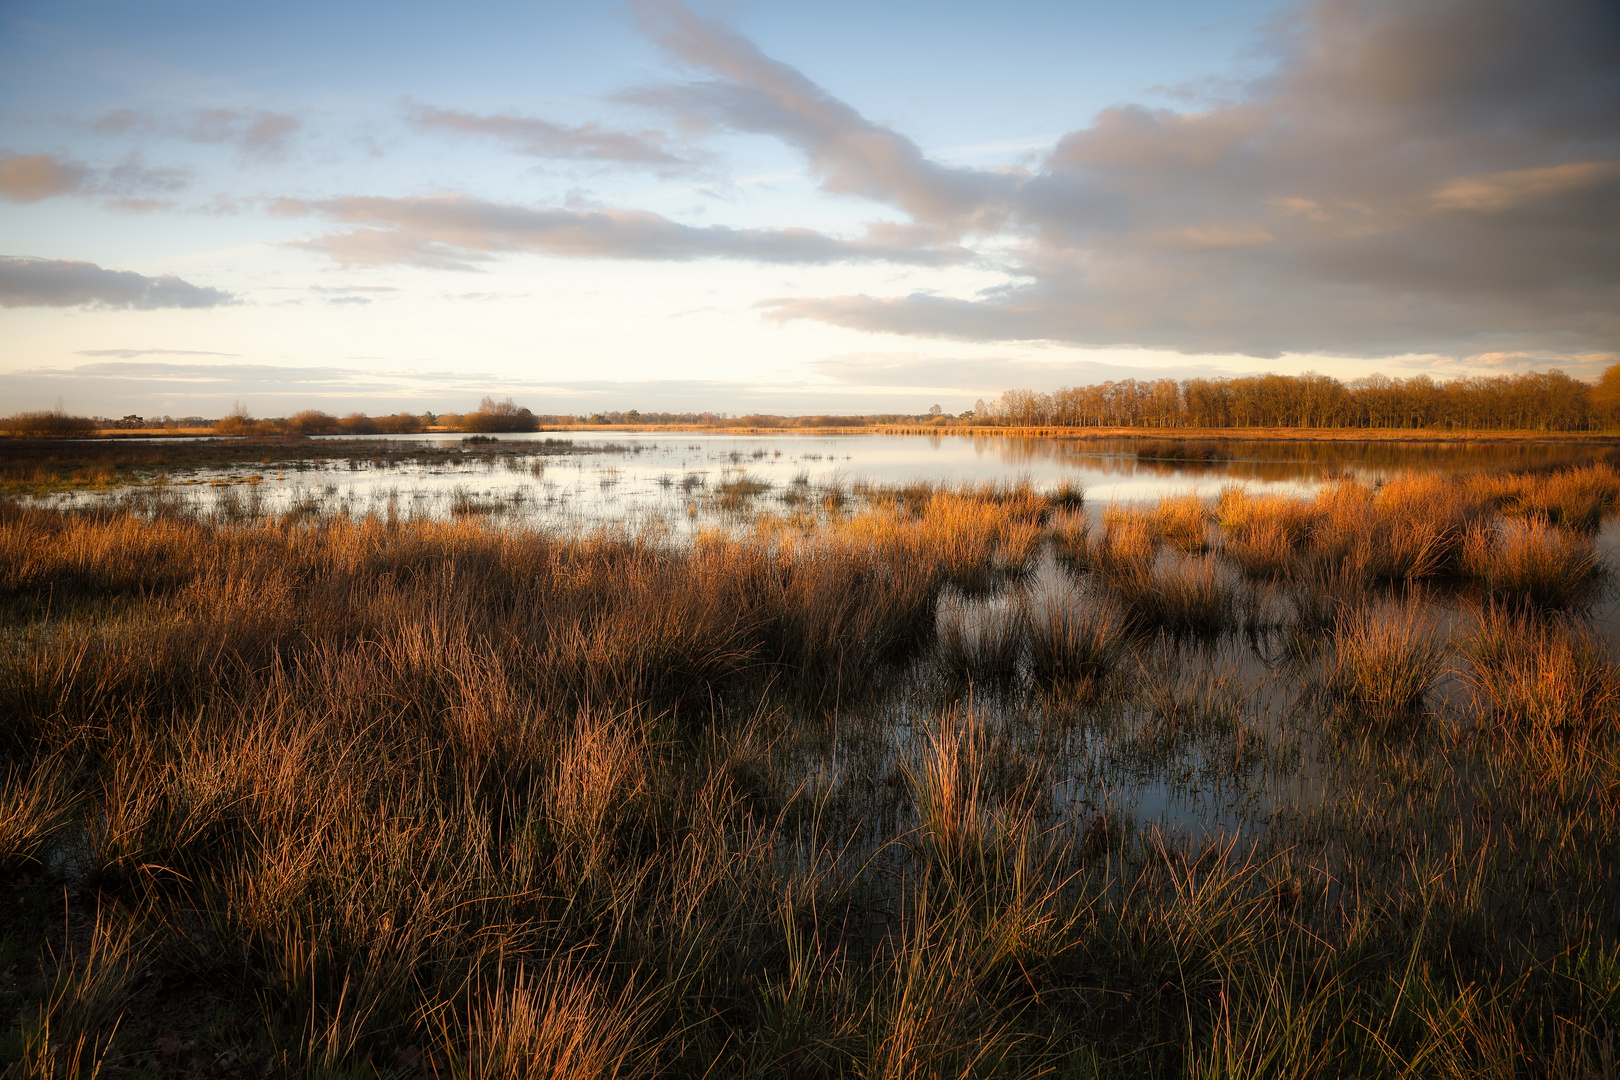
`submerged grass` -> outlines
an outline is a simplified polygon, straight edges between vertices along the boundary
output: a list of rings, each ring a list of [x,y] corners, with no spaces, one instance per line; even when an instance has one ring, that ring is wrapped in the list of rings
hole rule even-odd
[[[653,533],[552,534],[474,515],[445,520],[48,510],[0,503],[0,900],[0,1064],[10,1076],[758,1076],[1602,1076],[1620,1015],[1620,679],[1577,602],[1602,585],[1583,518],[1522,510],[1533,490],[1572,506],[1602,478],[1547,478],[1493,496],[1483,480],[1331,486],[1312,499],[1268,501],[1233,492],[1148,513],[1116,508],[1093,531],[1074,494],[1017,488],[867,490],[792,518],[744,521],[678,546]],[[1235,829],[1181,830],[1134,813],[1123,789],[1159,786],[1199,798],[1276,787]],[[1453,653],[1436,606],[1453,580],[1486,592]],[[1442,685],[1455,661],[1464,693]]]

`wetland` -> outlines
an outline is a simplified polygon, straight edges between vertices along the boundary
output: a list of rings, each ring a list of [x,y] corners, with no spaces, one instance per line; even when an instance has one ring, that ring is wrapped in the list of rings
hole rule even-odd
[[[1612,1074],[1620,995],[1620,644],[1612,571],[1620,476],[1601,447],[1547,442],[1408,444],[617,432],[605,434],[0,445],[0,640],[0,868],[12,917],[0,933],[0,1062],[17,1075],[558,1076],[1468,1076]]]

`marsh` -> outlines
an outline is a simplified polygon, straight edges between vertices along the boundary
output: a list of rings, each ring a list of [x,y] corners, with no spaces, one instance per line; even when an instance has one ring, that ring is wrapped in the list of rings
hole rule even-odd
[[[657,437],[443,446],[443,456],[254,462],[258,482],[225,482],[242,463],[11,499],[0,506],[3,753],[0,844],[16,903],[2,941],[10,1061],[25,1073],[161,1071],[176,1040],[264,1072],[304,1075],[1476,1075],[1601,1073],[1620,1001],[1620,701],[1606,536],[1620,474],[1586,450],[1531,443],[1503,462],[1442,450],[1380,460],[1366,450],[1139,456],[1137,449],[925,441],[933,472],[871,440]]]

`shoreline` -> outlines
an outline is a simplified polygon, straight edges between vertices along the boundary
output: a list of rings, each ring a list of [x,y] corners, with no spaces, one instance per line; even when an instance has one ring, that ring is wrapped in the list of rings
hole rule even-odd
[[[1081,442],[1129,440],[1149,442],[1289,442],[1494,443],[1541,442],[1592,444],[1601,446],[1620,445],[1620,430],[1574,431],[1381,428],[1179,428],[1030,426],[1026,427],[887,424],[866,426],[766,427],[747,425],[688,425],[622,424],[544,426],[532,432],[470,432],[432,426],[416,434],[428,436],[457,435],[578,435],[628,433],[660,433],[770,436],[775,435],[831,436],[882,435],[1037,438]],[[271,441],[301,441],[311,437],[291,434],[237,436],[217,435],[205,428],[138,431],[105,428],[87,436],[0,435],[0,442],[143,442],[179,438],[208,438],[222,442]],[[410,438],[373,433],[352,435],[352,440]]]

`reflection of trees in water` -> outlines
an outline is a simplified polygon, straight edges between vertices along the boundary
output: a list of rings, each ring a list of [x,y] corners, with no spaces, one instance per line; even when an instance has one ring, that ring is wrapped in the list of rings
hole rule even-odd
[[[1170,477],[1192,475],[1266,481],[1311,479],[1326,473],[1354,472],[1374,476],[1412,471],[1524,470],[1591,460],[1593,447],[1551,443],[1491,443],[1352,441],[1267,441],[1213,440],[1155,444],[1134,440],[1085,440],[973,435],[974,450],[982,455],[994,455],[1012,465],[1050,463],[1112,476]]]

